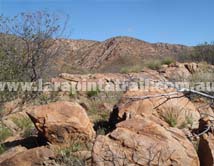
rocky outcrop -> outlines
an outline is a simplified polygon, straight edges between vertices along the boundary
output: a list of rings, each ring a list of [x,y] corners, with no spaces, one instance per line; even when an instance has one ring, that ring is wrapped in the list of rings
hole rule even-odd
[[[200,115],[193,103],[181,93],[177,93],[174,89],[163,90],[155,88],[148,88],[150,89],[146,89],[137,91],[129,91],[125,93],[120,102],[118,105],[119,109],[118,114],[117,112],[118,119],[126,119],[144,117],[148,117],[153,115],[166,121],[176,121],[171,125],[175,125],[172,127],[178,127],[182,125],[186,122],[187,123],[191,123],[189,127],[193,128],[197,128],[199,124]]]
[[[5,161],[6,160],[8,160],[13,157],[17,155],[16,154],[23,152],[27,150],[26,148],[21,146],[17,146],[17,147],[12,148],[8,150],[4,153],[0,155],[0,166],[1,164],[1,163]]]
[[[94,166],[110,166],[114,165],[118,166],[127,165],[137,165],[141,166],[150,165],[159,165],[163,166],[174,165],[184,165],[199,166],[199,162],[196,151],[191,143],[187,139],[183,133],[179,130],[175,128],[166,128],[146,118],[136,119],[127,120],[118,124],[116,129],[107,136],[99,136],[97,137],[94,145],[92,154]]]
[[[204,134],[200,139],[198,151],[199,156],[200,160],[201,166],[209,166],[214,165],[214,135],[211,133],[207,133],[209,134]]]
[[[52,82],[59,81],[66,81],[66,80],[71,82],[90,81],[98,82],[99,81],[106,82],[110,82],[114,83],[118,81],[135,81],[139,80],[143,81],[144,79],[161,80],[165,80],[164,77],[163,77],[156,71],[148,69],[146,69],[141,72],[137,73],[122,74],[118,73],[117,73],[93,74],[84,74],[86,75],[75,74],[61,73],[58,78],[54,78],[53,77]]]
[[[109,72],[115,72],[115,70],[118,70],[117,66],[123,67],[125,65],[133,65],[145,59],[152,57],[159,58],[157,57],[168,56],[178,55],[191,50],[191,48],[186,46],[178,45],[173,45],[161,43],[152,44],[144,41],[128,37],[115,37],[105,41],[95,44],[90,47],[85,47],[78,51],[74,58],[78,65],[88,69],[98,69],[102,71]]]
[[[161,76],[165,77],[168,80],[175,81],[179,81],[177,80],[181,81],[189,79],[193,73],[197,70],[196,66],[197,66],[196,64],[194,65],[190,63],[191,64],[185,63],[187,64],[178,63],[174,63],[176,64],[164,65],[159,71]]]
[[[55,144],[62,144],[71,143],[72,140],[77,139],[89,140],[93,139],[95,135],[95,130],[94,132],[93,126],[88,117],[85,110],[78,104],[77,103],[65,102],[57,102],[46,105],[32,107],[30,111],[27,112],[29,116],[35,125],[35,126],[39,132],[40,135],[47,139],[50,143]]]
[[[35,148],[27,150],[17,153],[14,155],[12,155],[1,162],[0,161],[0,166],[35,166],[42,165],[43,161],[44,161],[51,157],[54,157],[54,153],[49,149],[45,147],[37,147],[39,148]]]
[[[193,73],[197,72],[199,66],[197,65],[199,64],[193,63],[185,63],[184,65],[192,75]]]

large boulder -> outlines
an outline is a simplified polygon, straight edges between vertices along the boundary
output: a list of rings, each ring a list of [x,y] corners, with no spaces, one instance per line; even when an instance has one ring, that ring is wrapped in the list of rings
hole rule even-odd
[[[11,157],[7,157],[4,161],[0,162],[0,166],[35,166],[42,165],[43,161],[47,160],[49,158],[54,157],[54,153],[49,149],[45,147],[37,147],[39,148],[35,148],[23,151],[10,156]]]
[[[197,72],[199,66],[197,65],[199,64],[193,63],[185,63],[184,65],[188,71],[192,74],[196,72]]]
[[[173,128],[166,128],[157,123],[152,121],[147,118],[140,119],[135,119],[127,120],[117,124],[117,128],[113,132],[106,136],[98,136],[95,142],[92,153],[93,163],[94,166],[120,166],[124,165],[135,166],[137,165],[142,166],[149,165],[153,166],[158,165],[164,166],[175,165],[184,165],[199,166],[199,162],[196,151],[193,146],[185,136],[179,129]]]
[[[200,115],[193,103],[186,97],[181,93],[177,93],[174,89],[163,90],[155,88],[150,88],[148,89],[144,89],[136,91],[129,91],[125,93],[118,105],[119,109],[117,112],[118,119],[126,119],[144,117],[148,117],[153,115],[164,120],[168,122],[175,121],[172,127],[180,127],[186,123],[190,123],[188,127],[194,128],[198,128],[199,123]]]
[[[85,110],[79,104],[70,102],[65,102],[61,101],[63,102],[59,102],[51,103],[46,105],[38,106],[33,107],[30,111],[27,112],[29,116],[35,125],[40,135],[41,135],[47,139],[50,143],[55,144],[62,144],[71,143],[71,141],[77,139],[90,140],[94,138],[95,136],[95,132],[93,128],[93,126],[88,117]]]
[[[165,77],[166,79],[174,81],[180,80],[180,81],[188,79],[191,75],[190,71],[183,65],[185,64],[172,64],[170,65],[166,68],[161,69],[161,75]]]

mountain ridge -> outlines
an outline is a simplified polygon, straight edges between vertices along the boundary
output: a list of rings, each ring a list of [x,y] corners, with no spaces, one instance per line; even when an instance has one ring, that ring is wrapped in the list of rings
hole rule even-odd
[[[138,62],[142,61],[142,64],[146,59],[155,58],[160,58],[168,56],[175,57],[185,53],[191,51],[193,47],[191,47],[179,44],[171,44],[159,42],[157,43],[151,43],[138,39],[132,37],[124,36],[118,36],[107,39],[103,41],[83,40],[57,39],[60,41],[66,43],[67,51],[62,55],[55,60],[55,62],[60,61],[63,63],[60,67],[70,66],[71,70],[66,71],[61,70],[64,72],[70,72],[74,68],[82,68],[88,70],[95,70],[99,72],[118,72],[122,66],[133,65]]]

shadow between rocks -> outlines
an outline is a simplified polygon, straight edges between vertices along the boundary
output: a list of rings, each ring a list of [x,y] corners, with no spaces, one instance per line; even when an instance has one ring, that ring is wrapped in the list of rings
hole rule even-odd
[[[1,145],[6,149],[9,149],[17,146],[21,146],[26,148],[29,149],[41,146],[47,145],[47,141],[44,138],[33,136],[25,138],[18,140],[17,140],[10,142],[6,142]]]
[[[101,120],[94,123],[94,129],[99,136],[100,133],[98,132],[102,131],[101,135],[105,135],[111,132],[115,129],[116,129],[116,124],[120,122],[125,120],[126,119],[126,115],[124,114],[125,116],[121,118],[119,118],[118,113],[119,113],[119,109],[117,105],[115,105],[113,109],[113,110],[110,115],[109,120]]]

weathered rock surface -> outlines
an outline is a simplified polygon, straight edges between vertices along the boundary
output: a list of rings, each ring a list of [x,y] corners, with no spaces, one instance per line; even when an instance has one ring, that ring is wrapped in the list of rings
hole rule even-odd
[[[184,65],[192,75],[194,73],[197,71],[199,66],[197,65],[199,64],[193,63],[185,63]]]
[[[183,133],[179,129],[173,128],[165,128],[158,124],[146,118],[140,119],[133,119],[124,121],[118,124],[116,129],[113,132],[106,136],[99,136],[97,137],[94,145],[92,154],[94,166],[118,166],[127,165],[134,166],[139,165],[143,166],[148,165],[159,165],[163,166],[176,165],[184,165],[199,166],[199,162],[196,151],[191,143],[187,139]]]
[[[193,128],[197,128],[199,124],[198,120],[200,119],[200,115],[193,103],[181,93],[177,93],[173,89],[163,90],[155,88],[149,88],[151,89],[147,89],[136,91],[129,91],[125,93],[120,102],[118,106],[119,106],[118,118],[121,119],[125,118],[126,119],[134,118],[139,117],[148,117],[152,115],[154,115],[165,120],[168,118],[175,118],[176,122],[175,126],[178,127],[182,125],[185,121],[191,121],[191,127]],[[164,94],[170,94],[165,96],[164,95]]]
[[[26,148],[21,146],[17,146],[17,147],[12,148],[8,150],[4,153],[0,155],[0,164],[4,161],[9,159],[13,157],[17,154],[23,152],[27,150]]]
[[[177,64],[172,64],[166,67],[163,67],[160,71],[160,75],[164,76],[166,79],[171,80],[178,80],[182,81],[187,79],[195,72],[196,72],[198,66],[194,63],[184,63],[186,64],[179,63],[175,63]]]
[[[52,78],[52,82],[62,82],[67,80],[68,81],[76,83],[78,82],[85,81],[91,81],[96,82],[101,81],[105,83],[117,83],[117,81],[135,81],[139,80],[143,81],[143,79],[148,79],[161,80],[165,80],[163,76],[159,75],[160,74],[156,71],[148,69],[146,69],[141,72],[137,73],[122,74],[120,73],[108,73],[86,74],[82,74],[84,75],[78,74],[74,74],[62,73],[56,78]]]
[[[214,165],[214,135],[210,133],[206,134],[204,134],[200,139],[198,151],[201,166],[210,166]]]
[[[0,166],[35,166],[42,165],[42,162],[47,159],[51,157],[54,157],[54,153],[49,149],[45,147],[37,147],[39,148],[35,148],[23,151],[10,156],[0,163]]]
[[[89,139],[93,139],[95,135],[95,130],[94,132],[93,126],[88,117],[85,110],[78,104],[77,103],[65,102],[57,102],[46,105],[38,106],[33,107],[28,113],[29,116],[32,120],[40,134],[46,138],[50,143],[55,144],[64,144],[68,143],[72,141],[72,139],[76,139],[78,138],[87,140]]]

